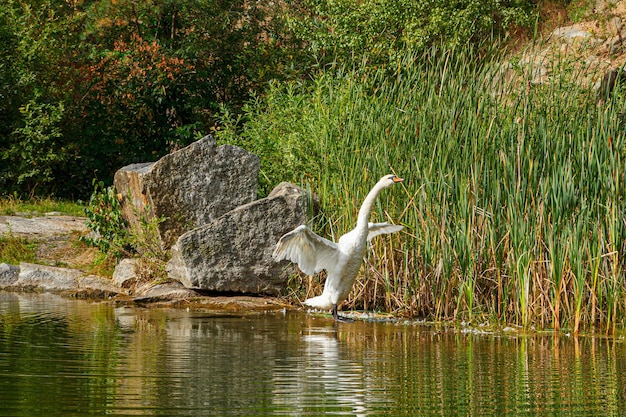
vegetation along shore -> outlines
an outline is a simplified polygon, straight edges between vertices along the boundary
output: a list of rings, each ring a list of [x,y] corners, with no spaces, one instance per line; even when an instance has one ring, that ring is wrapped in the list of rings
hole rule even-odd
[[[626,316],[626,127],[624,91],[619,85],[605,97],[581,79],[589,75],[576,58],[552,55],[550,80],[536,82],[519,51],[535,42],[551,24],[583,20],[592,13],[586,2],[486,2],[481,10],[446,1],[426,12],[412,2],[371,2],[366,17],[350,2],[342,1],[342,14],[324,1],[284,2],[281,10],[254,9],[266,17],[256,33],[223,28],[235,40],[221,43],[201,23],[203,15],[196,6],[213,3],[184,1],[179,7],[158,1],[132,10],[131,2],[102,2],[102,8],[49,0],[28,10],[12,2],[0,7],[3,35],[15,44],[13,65],[2,73],[2,94],[15,98],[5,102],[9,123],[3,123],[0,177],[3,205],[41,195],[87,200],[95,175],[109,185],[113,171],[126,163],[154,159],[212,130],[219,142],[238,145],[260,156],[262,194],[283,180],[300,184],[319,196],[322,214],[308,225],[325,237],[339,237],[355,223],[360,203],[381,174],[393,172],[406,180],[380,198],[372,213],[372,222],[394,221],[405,226],[403,232],[377,239],[370,251],[344,308],[390,311],[397,315],[437,320],[490,321],[529,327],[613,332],[624,327]],[[320,292],[321,283],[302,275],[293,278],[290,296],[295,303]],[[31,57],[45,55],[41,65],[79,63],[85,80],[70,72],[66,81],[52,76]],[[27,44],[15,37],[35,28],[29,18],[42,22],[40,44]],[[456,7],[474,11],[486,25],[459,24],[445,16],[465,16]],[[112,22],[113,11],[125,7],[144,16]],[[257,19],[242,1],[236,17]],[[220,56],[194,48],[208,39]],[[225,60],[230,52],[246,62],[246,70]],[[436,31],[438,20],[457,25],[444,34]],[[8,86],[17,85],[29,100],[16,99]],[[57,25],[72,27],[71,37],[62,38]],[[222,81],[216,90],[201,80]],[[605,25],[618,11],[606,9]],[[53,52],[43,53],[51,44],[60,45]],[[71,53],[63,47],[82,45]],[[258,41],[254,52],[245,46]],[[18,161],[18,150],[28,155]]]

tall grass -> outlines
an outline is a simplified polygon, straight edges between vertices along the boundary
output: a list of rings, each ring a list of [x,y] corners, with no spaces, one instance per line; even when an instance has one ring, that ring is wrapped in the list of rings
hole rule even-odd
[[[267,98],[250,107],[241,137],[223,136],[261,155],[263,172],[271,185],[283,180],[305,183],[320,196],[325,218],[317,226],[322,233],[335,238],[353,227],[361,201],[379,177],[392,171],[407,179],[401,186],[382,193],[373,213],[374,221],[390,221],[407,225],[404,233],[377,239],[347,306],[378,308],[426,318],[475,320],[484,316],[503,322],[529,326],[579,329],[595,327],[610,331],[623,324],[626,312],[625,267],[626,216],[624,110],[619,101],[597,104],[592,93],[575,83],[579,73],[563,61],[551,82],[540,86],[524,82],[506,87],[507,94],[500,94],[500,67],[498,59],[479,60],[464,51],[432,51],[422,56],[407,55],[389,66],[371,71],[338,71],[320,76],[312,85],[273,86]]]

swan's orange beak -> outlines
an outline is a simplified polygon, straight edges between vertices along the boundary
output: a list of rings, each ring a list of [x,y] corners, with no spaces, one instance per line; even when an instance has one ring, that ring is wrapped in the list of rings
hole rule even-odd
[[[394,183],[398,183],[404,181],[404,179],[396,176],[395,175],[393,179]]]

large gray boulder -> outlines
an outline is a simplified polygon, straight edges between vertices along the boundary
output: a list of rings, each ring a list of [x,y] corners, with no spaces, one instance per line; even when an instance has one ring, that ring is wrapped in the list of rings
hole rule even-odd
[[[182,235],[172,249],[172,257],[167,266],[168,276],[179,281],[189,288],[221,292],[233,292],[278,295],[285,289],[288,277],[294,270],[285,263],[276,263],[271,256],[276,243],[283,234],[306,222],[309,216],[309,211],[316,209],[315,204],[310,204],[307,192],[301,188],[287,183],[281,183],[267,198],[261,199],[234,209],[211,223]]]
[[[115,175],[114,184],[121,198],[124,217],[133,225],[139,224],[139,215],[145,215],[148,220],[156,217],[165,219],[159,226],[159,234],[163,248],[169,248],[181,234],[195,227],[200,227],[209,223],[238,206],[256,200],[260,162],[257,156],[235,146],[225,145],[217,146],[212,136],[208,136],[182,149],[168,155],[153,163],[132,164],[118,170]]]

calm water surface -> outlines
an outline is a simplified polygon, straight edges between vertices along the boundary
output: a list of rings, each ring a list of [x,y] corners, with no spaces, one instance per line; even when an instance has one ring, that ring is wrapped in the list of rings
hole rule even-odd
[[[486,335],[447,333],[425,326],[361,322],[335,325],[331,320],[298,313],[276,314],[228,315],[178,310],[129,308],[64,299],[53,295],[29,295],[0,292],[0,415],[15,416],[147,415],[151,416],[302,415],[552,415],[608,416],[626,415],[626,351],[624,342],[601,338],[575,338],[544,336]]]

